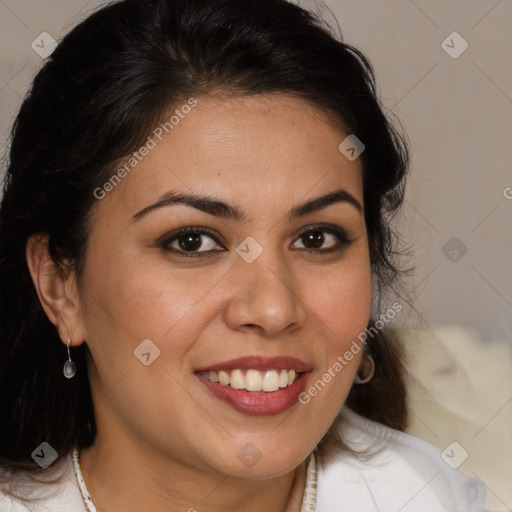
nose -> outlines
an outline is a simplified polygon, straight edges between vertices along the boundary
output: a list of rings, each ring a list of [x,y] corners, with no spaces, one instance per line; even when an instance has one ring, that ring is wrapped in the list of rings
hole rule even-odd
[[[238,268],[232,274],[231,288],[228,302],[224,310],[225,323],[233,330],[258,331],[261,336],[272,337],[291,332],[301,327],[305,322],[307,313],[305,305],[299,295],[297,278],[288,266],[277,258],[262,257],[250,264],[240,259],[236,264]]]

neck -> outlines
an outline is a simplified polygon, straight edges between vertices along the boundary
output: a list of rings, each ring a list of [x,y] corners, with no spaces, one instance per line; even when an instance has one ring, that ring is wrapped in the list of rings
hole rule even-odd
[[[141,449],[119,449],[120,443],[104,443],[99,436],[93,445],[80,453],[80,464],[82,473],[92,499],[98,511],[109,512],[120,510],[127,512],[150,510],[154,512],[166,512],[178,510],[192,512],[207,510],[211,512],[226,512],[243,510],[247,512],[300,512],[306,477],[306,467],[305,462],[288,474],[263,480],[250,480],[197,469],[159,455],[150,456]]]

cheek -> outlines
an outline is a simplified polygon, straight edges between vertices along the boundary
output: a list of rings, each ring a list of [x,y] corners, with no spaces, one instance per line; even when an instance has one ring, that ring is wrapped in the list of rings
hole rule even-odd
[[[363,258],[360,264],[352,265],[331,273],[329,279],[318,280],[317,293],[310,297],[309,308],[314,312],[317,319],[317,331],[322,342],[324,351],[321,364],[317,369],[303,396],[303,403],[312,407],[316,414],[329,416],[329,422],[334,418],[348,395],[363,354],[359,336],[366,330],[371,312],[372,300],[372,282],[370,266]]]
[[[324,278],[318,281],[315,287],[316,293],[308,299],[308,303],[325,327],[331,341],[330,346],[341,349],[365,330],[371,313],[372,301],[372,280],[370,266],[363,263],[343,268],[337,272],[333,272]]]
[[[187,324],[190,316],[198,313],[207,301],[209,291],[214,287],[216,280],[216,272],[206,270],[200,273],[184,269],[173,268],[164,261],[155,265],[155,260],[122,257],[118,254],[114,264],[102,265],[91,258],[89,289],[92,300],[88,300],[89,309],[86,316],[98,320],[98,315],[107,325],[109,329],[124,331],[124,335],[135,340],[147,338],[163,339],[174,329]]]

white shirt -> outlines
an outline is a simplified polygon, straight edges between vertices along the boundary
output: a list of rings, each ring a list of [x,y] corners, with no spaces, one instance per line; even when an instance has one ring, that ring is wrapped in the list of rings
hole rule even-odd
[[[478,480],[463,475],[451,467],[442,459],[440,450],[424,441],[362,417],[344,407],[342,413],[345,420],[340,429],[341,438],[354,450],[366,453],[358,455],[332,448],[322,457],[316,457],[316,472],[314,458],[309,459],[303,510],[319,512],[484,512],[485,488]],[[22,496],[32,498],[32,502],[18,501],[0,490],[0,512],[87,512],[80,489],[72,455],[68,454],[62,461],[63,480],[60,484],[39,483],[32,481],[23,472],[16,480],[20,486],[16,489]],[[316,508],[311,508],[315,501]]]
[[[484,512],[485,487],[479,480],[465,476],[442,459],[440,450],[427,442],[407,434],[389,428],[360,416],[344,407],[343,412],[346,422],[341,428],[341,438],[355,450],[370,450],[366,458],[356,456],[346,452],[336,453],[336,460],[318,460],[317,512]]]

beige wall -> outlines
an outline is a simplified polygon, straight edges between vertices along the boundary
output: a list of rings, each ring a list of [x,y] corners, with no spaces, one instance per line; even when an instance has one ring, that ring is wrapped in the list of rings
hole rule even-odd
[[[413,156],[407,199],[400,225],[406,241],[415,248],[414,263],[419,266],[411,287],[416,309],[422,314],[423,321],[416,315],[403,315],[401,320],[412,325],[427,323],[431,325],[458,323],[476,327],[487,340],[512,335],[512,200],[504,196],[512,197],[512,143],[512,3],[505,0],[456,0],[449,2],[438,0],[326,0],[339,20],[346,41],[362,49],[374,64],[384,104],[399,116],[411,140]],[[0,135],[4,137],[29,83],[42,61],[30,44],[43,30],[58,39],[89,11],[104,2],[79,0],[2,0],[0,5]],[[453,31],[460,33],[470,46],[457,59],[450,57],[440,45]],[[458,262],[451,262],[442,249],[454,236],[467,248],[467,252]],[[452,52],[461,48],[460,42],[448,40]],[[445,252],[453,259],[457,246],[450,247]]]
[[[398,115],[410,137],[413,156],[407,199],[401,224],[403,233],[416,248],[417,274],[413,284],[416,307],[430,325],[460,323],[476,327],[486,339],[506,336],[512,339],[512,198],[512,188],[512,157],[512,3],[504,1],[485,1],[397,0],[389,1],[327,0],[339,21],[346,41],[363,49],[374,64],[385,105]],[[455,30],[468,42],[468,49],[456,59],[451,58],[440,45]],[[453,236],[467,246],[467,253],[457,262],[450,261],[442,251]],[[457,246],[449,245],[445,250],[452,259]],[[461,47],[449,38],[448,45]]]

